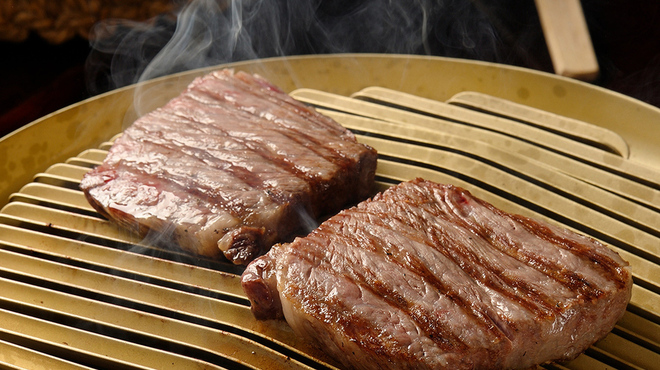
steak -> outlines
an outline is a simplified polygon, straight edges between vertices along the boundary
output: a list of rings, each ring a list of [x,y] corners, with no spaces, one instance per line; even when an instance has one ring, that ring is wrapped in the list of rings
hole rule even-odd
[[[354,135],[335,121],[294,99],[261,77],[231,70],[220,70],[195,79],[186,90],[163,106],[138,119],[115,141],[103,163],[83,176],[81,187],[91,205],[103,215],[143,234],[155,231],[159,238],[196,254],[212,257],[224,256],[236,264],[245,264],[277,242],[290,240],[296,232],[307,232],[320,216],[336,212],[348,204],[354,204],[370,195],[373,187],[377,155],[375,149],[357,142]]]
[[[254,315],[260,319],[285,318],[294,331],[342,362],[345,367],[359,369],[420,369],[526,368],[546,362],[572,359],[610,331],[624,312],[631,295],[632,277],[628,263],[600,242],[564,229],[500,210],[458,187],[417,179],[399,184],[328,219],[308,235],[287,244],[279,244],[249,264],[242,276],[243,288],[251,302]]]

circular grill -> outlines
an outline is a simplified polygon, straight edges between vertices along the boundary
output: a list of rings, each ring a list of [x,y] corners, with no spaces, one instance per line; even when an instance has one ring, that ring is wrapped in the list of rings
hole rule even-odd
[[[379,150],[378,188],[416,177],[459,185],[502,209],[559,224],[604,241],[631,263],[635,279],[632,299],[625,314],[612,333],[570,363],[544,365],[550,369],[651,368],[660,361],[660,168],[660,139],[657,133],[660,111],[642,103],[580,82],[550,75],[485,63],[426,57],[366,55],[337,55],[268,59],[215,67],[231,67],[261,74],[300,100],[312,105],[355,132],[359,140]],[[239,282],[239,267],[152,246],[102,218],[89,206],[77,186],[84,173],[102,161],[113,138],[140,113],[155,108],[178,94],[194,77],[206,73],[208,69],[170,76],[125,88],[79,103],[35,122],[0,141],[0,168],[5,175],[0,181],[0,288],[0,363],[18,367],[161,368],[165,367],[264,368],[333,368],[336,363],[297,338],[284,322],[254,320]]]

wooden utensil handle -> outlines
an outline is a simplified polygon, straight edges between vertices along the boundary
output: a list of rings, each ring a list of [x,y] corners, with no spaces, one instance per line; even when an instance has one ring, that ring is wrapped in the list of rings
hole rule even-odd
[[[596,78],[599,72],[599,68],[581,5],[579,0],[535,0],[536,5],[546,41],[556,74],[588,81]]]

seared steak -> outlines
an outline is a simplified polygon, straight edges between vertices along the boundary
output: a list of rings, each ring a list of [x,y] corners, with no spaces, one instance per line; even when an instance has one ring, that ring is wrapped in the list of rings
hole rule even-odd
[[[185,249],[204,256],[224,255],[236,264],[245,264],[276,242],[284,241],[320,215],[334,213],[346,205],[366,198],[372,189],[377,157],[374,149],[358,143],[352,133],[334,121],[297,101],[260,77],[224,69],[198,78],[180,95],[164,106],[138,119],[116,140],[103,164],[90,171],[82,180],[81,187],[91,204],[105,216],[142,233],[155,230]]]
[[[249,264],[242,277],[243,287],[251,302],[254,315],[262,319],[285,318],[296,333],[315,343],[349,368],[366,369],[419,369],[525,368],[549,361],[572,359],[609,332],[624,312],[631,295],[632,278],[629,266],[619,255],[597,241],[570,231],[502,211],[460,188],[417,179],[393,187],[327,220],[307,236],[273,247],[270,252]]]

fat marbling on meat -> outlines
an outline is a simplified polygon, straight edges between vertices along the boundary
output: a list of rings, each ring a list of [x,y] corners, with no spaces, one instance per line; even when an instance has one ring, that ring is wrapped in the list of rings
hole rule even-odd
[[[546,362],[572,359],[610,331],[624,312],[631,295],[632,277],[629,265],[616,253],[598,241],[571,231],[500,210],[459,187],[417,179],[393,187],[327,220],[308,235],[273,247],[270,252],[249,264],[242,277],[242,283],[256,317],[262,319],[285,319],[297,334],[316,344],[349,369],[421,369],[526,368]]]
[[[283,241],[304,228],[305,223],[367,197],[372,190],[377,156],[373,148],[359,143],[351,132],[333,120],[295,100],[262,77],[226,69],[197,78],[178,96],[163,106],[138,119],[115,141],[103,163],[84,176],[80,186],[92,206],[107,217],[144,234],[151,231],[163,234],[162,238],[196,254],[213,257],[222,254],[236,264],[245,264],[277,242]]]

